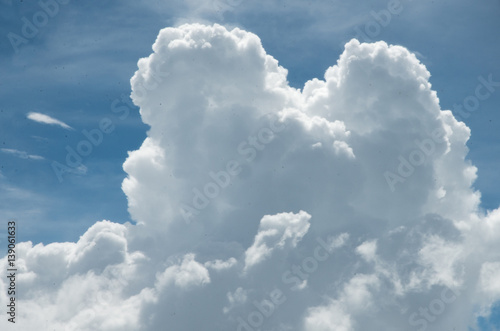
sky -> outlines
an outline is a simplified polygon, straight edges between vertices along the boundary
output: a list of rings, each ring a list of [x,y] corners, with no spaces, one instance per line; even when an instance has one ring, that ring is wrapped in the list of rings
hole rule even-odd
[[[18,323],[14,326],[2,314],[1,329],[92,330],[306,330],[500,330],[500,265],[499,154],[500,52],[500,1],[285,1],[202,0],[174,1],[21,1],[0,0],[0,209],[3,220],[0,237],[3,253],[7,248],[7,219],[17,219]],[[1,280],[0,304],[8,303],[6,279]],[[6,270],[7,257],[0,264]]]

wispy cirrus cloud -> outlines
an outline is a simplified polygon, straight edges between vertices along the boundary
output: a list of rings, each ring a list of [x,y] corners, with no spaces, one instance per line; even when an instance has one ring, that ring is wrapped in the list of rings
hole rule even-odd
[[[57,125],[65,129],[69,130],[73,130],[73,128],[65,123],[50,116],[41,113],[35,112],[31,112],[27,114],[27,118],[36,122],[46,124],[53,125]]]
[[[37,155],[28,154],[27,152],[14,149],[10,149],[2,148],[0,150],[4,153],[11,154],[17,157],[24,159],[40,160],[44,160],[45,158],[41,156]]]

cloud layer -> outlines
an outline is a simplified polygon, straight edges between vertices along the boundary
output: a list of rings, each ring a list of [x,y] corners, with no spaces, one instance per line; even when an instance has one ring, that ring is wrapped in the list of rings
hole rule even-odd
[[[336,63],[326,71],[323,79],[312,79],[300,90],[288,86],[286,69],[265,52],[257,35],[241,30],[195,24],[163,29],[153,46],[153,54],[138,61],[138,69],[131,81],[133,102],[139,106],[143,121],[151,127],[141,147],[130,153],[123,166],[128,175],[121,185],[129,201],[129,212],[138,225],[97,222],[76,243],[18,244],[19,319],[17,327],[27,330],[39,329],[40,324],[58,330],[262,330],[439,330],[449,327],[465,331],[481,315],[488,315],[491,305],[500,299],[499,267],[500,210],[480,212],[480,193],[472,188],[477,169],[466,159],[470,130],[447,110],[441,110],[436,93],[431,88],[428,71],[408,49],[379,42],[367,45],[351,40]],[[5,280],[1,280],[0,304],[6,304]],[[5,257],[0,262],[5,269]]]

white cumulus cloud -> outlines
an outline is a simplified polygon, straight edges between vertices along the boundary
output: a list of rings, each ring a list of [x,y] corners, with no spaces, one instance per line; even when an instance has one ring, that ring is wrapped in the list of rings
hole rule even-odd
[[[139,149],[131,152],[123,165],[127,175],[121,186],[128,199],[129,212],[138,225],[97,222],[76,243],[18,244],[19,313],[16,327],[23,330],[127,330],[293,330],[304,331],[337,330],[410,330],[419,328],[468,330],[479,316],[488,315],[492,304],[500,299],[498,279],[500,256],[500,209],[482,212],[479,207],[481,194],[472,187],[477,170],[466,157],[470,130],[439,105],[439,100],[429,81],[430,73],[408,49],[380,42],[368,44],[350,40],[337,62],[327,69],[324,78],[307,81],[302,90],[288,86],[287,71],[263,48],[258,36],[240,29],[194,24],[160,30],[151,55],[138,61],[138,69],[131,80],[133,101],[140,109],[142,120],[152,128]],[[0,305],[7,305],[7,279],[0,280]],[[1,330],[10,327],[5,318],[0,321]],[[0,267],[6,270],[7,257],[0,259]]]

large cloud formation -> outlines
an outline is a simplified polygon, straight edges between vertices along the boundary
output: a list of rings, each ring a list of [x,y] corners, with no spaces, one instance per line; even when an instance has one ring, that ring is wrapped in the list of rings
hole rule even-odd
[[[129,211],[137,225],[98,221],[76,243],[26,244],[18,245],[18,330],[295,330],[299,331],[352,330],[467,330],[500,299],[500,209],[486,212],[480,210],[480,193],[472,188],[477,169],[466,159],[470,130],[447,110],[441,110],[436,93],[431,88],[428,71],[408,49],[380,42],[364,45],[352,39],[335,65],[329,68],[322,79],[309,80],[301,90],[288,86],[286,69],[265,52],[257,35],[241,30],[195,24],[163,29],[153,46],[153,54],[138,61],[138,69],[131,81],[133,101],[140,109],[143,121],[151,127],[141,147],[130,153],[123,166],[128,175],[121,185],[129,200]],[[6,278],[0,282],[0,305],[7,306]],[[4,317],[0,322],[1,329],[10,327]],[[1,259],[0,265],[5,271],[7,260]]]

